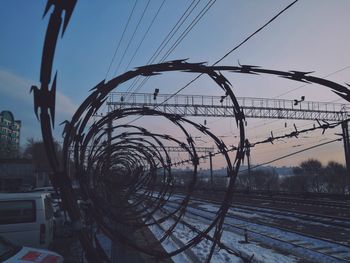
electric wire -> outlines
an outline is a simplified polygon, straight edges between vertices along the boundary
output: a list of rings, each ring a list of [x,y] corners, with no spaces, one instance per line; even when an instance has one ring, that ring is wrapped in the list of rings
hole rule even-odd
[[[141,40],[133,54],[124,71],[128,71],[127,70],[135,57],[135,56],[139,50],[142,44],[153,25],[164,4],[165,2],[165,0],[163,0],[161,4],[157,10],[156,13],[153,18],[150,24],[144,34]]]
[[[281,15],[284,13],[300,0],[296,0],[292,2],[292,3],[288,5],[282,10],[273,17],[267,22],[258,29],[251,34],[242,41],[228,52],[225,54],[212,65],[213,66],[217,65],[219,63],[224,59],[235,51],[244,44],[255,35],[261,31],[274,21]],[[156,106],[156,108],[160,106],[176,95],[178,94],[193,83],[203,75],[204,74],[200,74],[194,78],[181,88],[174,93],[168,98],[163,101],[163,102]],[[129,123],[129,124],[143,117],[139,116]]]
[[[285,95],[295,91],[308,85],[308,83],[304,84],[300,86],[285,92],[279,95],[272,97],[273,98],[278,98]],[[337,70],[322,77],[322,78],[326,78],[330,76],[334,75],[340,72],[350,68],[350,66],[346,66],[342,68]],[[340,99],[335,100],[337,101]],[[331,101],[334,102],[336,101]]]
[[[174,36],[186,21],[193,12],[200,2],[200,0],[196,2],[193,0],[190,5],[185,11],[180,18],[167,35],[157,49],[153,54],[146,64],[147,65],[154,63],[157,58],[164,49],[172,39]],[[139,77],[134,80],[132,84],[128,87],[127,92],[130,92],[130,90],[134,89],[137,84],[141,78],[142,77]],[[146,82],[149,78],[150,77],[146,77],[136,89],[133,93],[137,92]]]
[[[201,0],[197,0],[196,4],[193,6],[196,0],[193,0],[186,10],[185,11],[180,18],[160,44],[157,49],[151,57],[147,62],[146,64],[148,65],[154,62],[155,59],[173,37],[177,32],[182,25],[192,13],[195,8],[196,8],[200,1]],[[134,79],[132,83],[129,86],[126,91],[126,93],[130,93],[130,92],[137,84],[141,78],[139,75],[138,77]],[[146,77],[147,80],[150,77]],[[145,79],[143,79],[144,83]],[[126,98],[127,100],[130,98]]]
[[[266,162],[262,163],[261,164],[250,167],[251,170],[277,161],[287,158],[292,156],[309,150],[326,145],[332,143],[339,141],[342,141],[342,138],[337,138],[339,139],[336,139],[322,143],[297,151],[291,153],[274,159]],[[241,172],[248,171],[248,169],[240,171]]]
[[[121,36],[116,47],[110,63],[107,70],[105,77],[106,80],[108,75],[108,74],[110,70],[115,59],[117,53],[120,47],[122,41],[124,37],[126,31],[128,27],[130,21],[135,9],[138,0],[136,0],[133,6],[131,13],[130,13],[126,24],[124,28]]]
[[[200,2],[200,0],[196,1],[197,0],[193,0],[190,5],[185,11],[180,18],[160,44],[157,49],[148,61],[147,64],[153,63],[155,60],[164,49],[178,31],[188,18],[193,12]],[[195,5],[192,4],[196,3],[195,4]]]
[[[129,41],[117,66],[115,70],[114,75],[116,75],[125,56],[130,46],[130,45],[134,38],[137,31],[144,16],[149,6],[150,2],[150,0],[148,0],[148,1],[142,12],[142,14],[138,21],[138,22]]]
[[[279,136],[272,136],[266,139],[261,140],[253,142],[249,142],[249,147],[250,149],[257,146],[258,145],[269,143],[283,139],[294,138],[298,138],[299,135],[302,134],[321,129],[323,130],[323,132],[328,129],[332,129],[340,125],[345,121],[350,121],[348,120],[350,119],[330,124],[328,123],[310,128],[306,129],[293,131],[287,134],[286,134]],[[231,148],[226,151],[236,151],[237,147],[236,146],[232,146]],[[212,157],[221,153],[220,149],[219,151],[212,153]],[[199,156],[199,159],[207,158],[210,156],[208,155],[201,155],[203,156]],[[181,163],[185,163],[190,161],[192,160],[186,160],[181,162]],[[178,163],[174,163],[171,165],[178,165]],[[338,140],[340,139],[335,139]]]
[[[215,0],[211,1],[209,1],[206,5],[185,30],[178,38],[160,60],[160,63],[165,61],[168,57],[176,48],[183,40],[188,34],[196,25],[210,9],[215,3],[217,1]]]
[[[217,0],[210,0],[204,7],[200,12],[192,21],[190,24],[185,30],[177,39],[159,61],[159,63],[163,63],[166,59],[176,48],[183,40],[194,27],[203,17],[206,14],[216,1]],[[133,93],[138,92],[145,84],[148,81],[149,77],[146,77],[135,90]]]
[[[242,46],[244,44],[255,35],[261,31],[265,28],[271,23],[275,20],[282,14],[290,8],[296,3],[300,0],[296,0],[287,6],[272,18],[257,30],[244,39],[244,40],[237,45],[224,55],[214,63],[211,65],[213,66],[217,65],[219,63],[232,53]],[[204,74],[199,74],[199,75],[188,83],[183,87],[181,88],[171,96],[162,103],[164,103],[177,94],[186,88],[195,81],[201,76]]]

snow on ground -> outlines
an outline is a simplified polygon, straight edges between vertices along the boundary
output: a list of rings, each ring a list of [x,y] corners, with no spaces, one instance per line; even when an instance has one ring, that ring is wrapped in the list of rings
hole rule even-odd
[[[237,251],[237,250],[247,257],[254,255],[253,262],[270,262],[272,263],[297,262],[296,257],[283,255],[273,250],[259,246],[259,244],[252,242],[245,244],[239,243],[244,239],[242,235],[224,230],[221,241],[227,246]],[[243,262],[240,258],[229,253],[223,249],[219,250],[217,248],[214,253],[212,260],[213,263],[234,262]],[[190,249],[198,256],[199,262],[204,262],[212,246],[212,242],[208,240],[204,240]],[[173,234],[178,239],[185,243],[198,234],[180,223],[175,229]],[[208,225],[196,219],[186,217],[185,221],[200,230],[206,229]],[[170,228],[174,221],[170,219],[160,225],[165,229]],[[208,234],[212,235],[213,231]],[[173,260],[176,262],[182,262],[180,261]]]
[[[229,213],[233,215],[237,215],[245,218],[264,219],[264,217],[256,213],[249,211],[245,211],[241,209],[233,208],[235,209],[229,209]],[[217,212],[219,208],[219,206],[215,204],[211,204],[199,203],[199,207],[206,210],[206,211],[213,212]]]
[[[178,247],[173,240],[169,239],[167,239],[162,242],[163,249],[164,248],[167,252],[171,252],[177,249],[178,249]],[[190,261],[187,256],[183,253],[181,253],[174,256],[173,255],[172,260],[176,263],[186,263],[190,262]],[[163,233],[163,231],[157,226],[153,225],[149,227],[149,228],[158,240],[159,239],[162,237]]]
[[[287,236],[290,236],[290,240],[301,239],[305,240],[310,243],[319,243],[320,248],[325,245],[330,246],[335,250],[342,246],[334,244],[311,238],[309,238],[292,233],[281,230],[271,227],[266,227],[269,231],[272,230],[274,235],[275,236],[287,238]],[[273,220],[274,218],[279,219],[292,220],[297,222],[300,224],[306,223],[312,225],[317,225],[327,227],[332,227],[332,225],[328,225],[316,222],[308,221],[296,218],[280,215],[275,215],[271,214],[269,215]],[[236,208],[229,210],[228,215],[235,216],[239,216],[245,218],[264,219],[264,217],[255,213],[251,213],[250,216],[246,211],[242,212],[234,211]],[[214,204],[210,205],[211,204],[203,204],[198,205],[198,207],[202,208],[209,212],[215,212],[218,210],[218,206]],[[227,218],[226,221],[231,220],[233,224],[237,224],[236,220],[238,220],[238,223],[241,224],[241,221],[238,219]],[[264,231],[264,227],[258,224],[253,230],[257,228]],[[250,223],[248,224],[253,226],[255,225]],[[344,250],[349,250],[348,248]],[[267,212],[262,212],[265,213]],[[345,233],[340,233],[343,234]]]
[[[259,243],[267,245],[271,247],[278,247],[284,251],[290,251],[292,254],[300,256],[302,258],[311,260],[315,262],[329,262],[334,258],[328,257],[321,252],[315,252],[322,248],[326,248],[327,254],[334,254],[334,253],[350,255],[350,248],[329,242],[308,237],[271,227],[248,222],[240,219],[226,217],[225,221],[224,230],[225,230],[231,233],[237,233],[243,235],[243,229],[247,229],[250,237],[251,238]],[[199,221],[204,222],[209,224],[214,216],[216,212],[205,212],[189,206],[187,210],[189,212],[187,216],[195,220],[195,222]],[[174,205],[167,204],[169,210],[174,209]],[[215,209],[207,205],[211,211]],[[332,262],[342,262],[334,259]],[[317,250],[312,252],[310,249]]]
[[[275,228],[247,222],[236,218],[226,218],[224,229],[221,240],[222,243],[236,251],[238,250],[248,257],[254,254],[253,262],[274,262],[279,263],[300,261],[295,256],[282,254],[266,247],[277,247],[289,254],[297,255],[304,260],[307,259],[313,262],[340,262],[307,249],[309,248],[322,250],[322,248],[326,248],[328,253],[339,253],[342,249],[349,250],[349,248],[328,242],[303,236]],[[188,212],[185,217],[185,221],[200,230],[206,229],[208,225],[218,209],[217,205],[204,202],[195,201],[191,203],[199,207],[204,208],[207,212],[198,210],[192,207],[188,207]],[[204,262],[207,254],[209,253],[211,246],[211,241],[204,240],[191,249],[198,258],[198,262]],[[222,249],[214,252],[212,262],[218,263],[227,262],[242,262],[241,259]],[[174,230],[174,236],[182,242],[186,243],[197,234],[192,232],[190,229],[179,223]],[[231,208],[228,214],[232,214],[247,218],[265,218],[264,213],[271,213],[272,210],[268,209],[259,210],[257,213],[244,211],[245,210],[236,208],[234,212]],[[178,248],[174,241],[168,239],[161,244],[169,252]],[[176,262],[189,262],[188,258],[185,253],[172,258]],[[246,244],[240,243],[243,239],[243,231],[244,227],[248,230],[250,243]],[[151,230],[159,239],[162,235],[163,231],[156,226],[151,226]],[[160,225],[165,229],[169,228],[173,224],[174,220],[170,219]],[[183,196],[175,195],[169,200],[178,202],[183,200]],[[168,211],[173,210],[176,204],[169,203],[165,206]],[[283,215],[273,215],[282,219],[288,217]],[[301,223],[302,219],[294,219]],[[236,229],[238,225],[242,229]],[[190,213],[195,212],[197,216]],[[162,215],[158,213],[158,218]]]
[[[266,221],[268,219],[274,221],[277,219],[285,219],[299,223],[327,227],[337,227],[332,224],[337,223],[345,223],[340,220],[333,220],[328,224],[322,223],[315,221],[306,220],[301,218],[297,218],[295,212],[284,212],[284,215],[276,214],[275,210],[264,208],[253,208],[257,211],[253,213],[249,207],[245,211],[244,206],[240,206],[241,208],[236,207],[229,209],[229,214],[238,216],[246,218],[259,219]],[[209,204],[196,200],[195,203],[199,204],[198,206],[208,211],[212,212],[216,212],[219,207],[217,204]],[[312,216],[307,216],[308,218],[312,218]]]
[[[212,245],[212,242],[208,240],[204,240],[192,248],[191,247],[192,252],[197,256],[199,262],[205,262],[207,256],[209,252]],[[174,229],[173,235],[183,243],[185,244],[197,235],[197,234],[182,224],[180,224]],[[242,261],[241,259],[223,250],[219,251],[215,251],[212,260],[213,263],[223,263],[228,262],[237,263],[241,263]],[[185,255],[186,253],[183,252],[177,256],[171,258],[176,263],[191,262]],[[162,246],[169,252],[174,251],[174,246],[169,245],[169,243],[162,242]],[[160,225],[165,229],[169,228],[174,222],[174,221],[170,219]],[[193,225],[198,229],[205,229],[207,225],[197,224]],[[156,226],[152,226],[151,230],[154,234],[158,233],[153,232]],[[179,257],[180,255],[188,260],[183,261],[183,258]],[[168,242],[172,242],[171,239],[167,239]],[[161,232],[158,237],[159,237],[163,234]]]

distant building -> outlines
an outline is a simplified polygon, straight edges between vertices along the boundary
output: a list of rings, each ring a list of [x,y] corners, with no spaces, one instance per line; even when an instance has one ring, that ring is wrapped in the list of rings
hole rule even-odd
[[[2,111],[0,114],[0,158],[5,159],[3,158],[9,159],[18,157],[19,152],[20,132],[21,125],[21,121],[15,120],[13,114],[9,111]]]

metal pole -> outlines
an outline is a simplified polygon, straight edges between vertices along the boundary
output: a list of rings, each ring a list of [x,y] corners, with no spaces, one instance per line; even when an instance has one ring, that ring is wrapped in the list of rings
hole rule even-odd
[[[109,119],[109,120],[107,124],[107,145],[108,149],[107,162],[107,167],[106,171],[109,177],[111,161],[111,147],[112,129],[112,119]],[[118,253],[120,249],[118,245],[114,242],[112,240],[111,245],[111,262],[113,263],[117,263],[118,261],[118,256],[120,256],[120,253]]]
[[[251,176],[250,161],[250,150],[247,150],[246,156],[247,155],[248,171],[248,192],[250,192],[251,188]]]
[[[344,145],[345,157],[347,170],[348,174],[347,179],[348,193],[350,190],[350,150],[349,133],[348,126],[348,122],[347,120],[343,122],[342,123],[342,133]]]
[[[212,154],[213,153],[209,152],[210,165],[210,169],[211,183],[212,188],[213,186],[213,174],[212,159]]]
[[[251,189],[251,177],[250,156],[250,143],[248,139],[246,139],[245,142],[246,153],[248,168],[248,182],[247,189],[249,193]]]

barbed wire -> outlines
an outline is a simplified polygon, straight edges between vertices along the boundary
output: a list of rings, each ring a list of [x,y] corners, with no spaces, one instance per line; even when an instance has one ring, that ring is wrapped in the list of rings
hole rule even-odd
[[[250,143],[247,139],[245,145],[245,151],[258,145],[263,144],[273,144],[274,141],[277,141],[283,139],[294,138],[298,138],[299,135],[317,130],[322,130],[322,134],[324,134],[326,130],[331,129],[333,129],[340,125],[344,122],[349,121],[349,119],[343,121],[332,123],[325,121],[319,122],[321,121],[315,120],[318,122],[319,126],[315,126],[311,128],[306,129],[298,130],[295,124],[294,125],[294,131],[291,132],[280,136],[274,136],[272,130],[271,132],[271,136],[263,140],[258,141]],[[173,163],[170,165],[175,166],[191,162],[192,160],[189,159],[178,162]],[[206,159],[210,157],[210,154],[206,154],[198,157],[200,159]],[[221,154],[221,151],[217,151],[212,153],[211,154],[212,157]],[[230,151],[236,151],[238,147],[234,146],[230,146],[232,147],[227,150]],[[331,142],[342,140],[343,139],[335,139],[337,140],[332,140]],[[324,144],[319,144],[322,145]]]
[[[327,87],[342,98],[350,102],[350,92],[347,86],[314,76],[310,76],[308,72],[271,70],[250,65],[228,66],[207,66],[203,63],[189,63],[184,60],[177,60],[151,65],[142,66],[113,78],[107,82],[103,80],[90,90],[90,94],[78,108],[70,120],[64,122],[62,157],[57,153],[53,136],[55,120],[55,104],[57,77],[56,72],[51,82],[53,63],[59,34],[64,35],[77,0],[57,1],[48,0],[43,16],[52,10],[46,32],[41,60],[40,87],[32,86],[31,90],[34,94],[34,111],[40,121],[43,139],[51,168],[50,179],[54,187],[60,191],[64,208],[68,211],[74,230],[78,233],[79,239],[90,262],[99,262],[107,257],[88,225],[83,222],[87,217],[114,242],[121,243],[133,249],[160,259],[173,256],[195,246],[211,233],[212,245],[205,261],[210,262],[215,249],[220,242],[225,218],[233,198],[235,181],[247,151],[259,144],[270,143],[283,138],[297,138],[300,134],[319,129],[325,131],[336,127],[339,123],[332,124],[324,121],[318,121],[318,126],[308,129],[298,130],[295,125],[295,130],[287,134],[275,137],[271,131],[271,137],[252,143],[245,136],[245,117],[229,82],[221,72],[228,72],[244,74],[269,74],[296,81],[318,84]],[[239,132],[239,142],[237,146],[227,147],[223,140],[211,132],[207,127],[175,114],[170,114],[146,107],[119,109],[107,114],[91,124],[93,117],[104,104],[110,92],[122,84],[139,76],[150,77],[169,72],[184,72],[208,76],[232,102],[235,121]],[[171,235],[184,216],[196,185],[199,161],[202,157],[198,155],[194,141],[185,125],[191,127],[213,141],[218,149],[215,155],[220,154],[225,158],[229,179],[229,183],[217,213],[207,227],[182,246],[171,251],[159,250],[160,244]],[[193,167],[191,181],[186,190],[187,192],[179,206],[169,214],[156,221],[163,222],[176,214],[177,218],[162,234],[161,239],[145,244],[140,244],[137,239],[130,235],[131,231],[141,231],[156,223],[151,220],[153,215],[159,212],[173,194],[173,187],[172,164],[169,155],[164,146],[164,141],[171,142],[183,148],[190,156],[189,162]],[[157,117],[162,117],[170,124],[181,131],[185,139],[179,140],[167,134],[154,133],[141,127],[128,124],[120,125],[113,123],[134,115]],[[73,149],[74,175],[79,185],[83,199],[89,204],[88,215],[84,214],[78,205],[77,198],[74,192],[72,179],[69,175],[70,149]],[[148,202],[151,195],[157,197],[152,203]],[[229,156],[230,151],[235,151],[235,158]],[[118,134],[112,133],[116,130],[127,130]],[[163,148],[162,154],[157,147]],[[295,0],[287,9],[297,2]],[[159,182],[163,183],[157,188]]]

